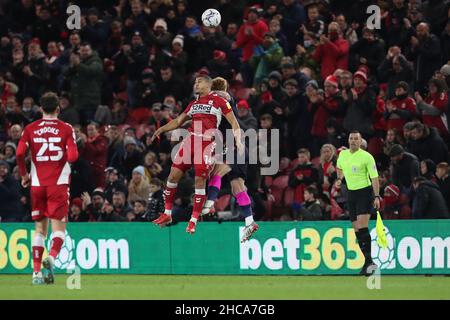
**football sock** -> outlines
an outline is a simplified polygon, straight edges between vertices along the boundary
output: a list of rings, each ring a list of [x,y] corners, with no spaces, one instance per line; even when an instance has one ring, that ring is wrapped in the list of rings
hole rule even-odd
[[[371,250],[371,237],[368,228],[364,228],[359,230],[361,241],[363,242],[363,246],[362,250],[367,264],[372,263]]]
[[[174,199],[177,189],[178,184],[176,183],[167,182],[166,187],[164,191],[165,206],[165,210],[164,213],[171,216],[173,204]]]
[[[217,175],[215,175],[211,177],[208,184],[208,189],[207,200],[210,201],[214,202],[214,200],[216,200],[219,194],[221,187],[221,176]],[[208,202],[207,205],[212,203],[210,202]]]
[[[65,234],[65,233],[61,231],[57,231],[53,233],[52,244],[49,255],[53,257],[55,260],[58,255],[64,242]]]
[[[32,244],[33,264],[33,271],[36,272],[40,272],[41,270],[41,266],[42,258],[44,250],[44,245],[45,247],[44,241],[45,237],[40,233],[35,233],[34,238]]]
[[[204,204],[206,200],[206,194],[205,189],[195,189],[194,199],[194,203],[193,208],[192,218],[197,219],[198,219],[200,215]]]
[[[236,197],[239,207],[240,205],[242,215],[245,219],[245,225],[247,226],[251,224],[254,220],[253,219],[250,196],[248,196],[247,191],[243,191],[237,194],[236,193]]]

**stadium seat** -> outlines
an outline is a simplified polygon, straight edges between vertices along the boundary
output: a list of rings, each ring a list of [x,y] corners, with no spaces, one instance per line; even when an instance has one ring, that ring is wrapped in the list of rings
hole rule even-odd
[[[295,192],[293,188],[288,187],[288,188],[285,189],[284,198],[284,205],[287,207],[291,207],[291,206],[294,201],[294,194]]]
[[[283,188],[278,188],[274,187],[276,188],[272,188],[271,191],[272,194],[275,199],[275,206],[280,206],[283,204],[283,200],[284,190]]]
[[[299,163],[299,159],[298,158],[294,158],[296,159],[293,159],[290,163],[288,170],[291,171],[292,171],[297,167]]]
[[[132,125],[148,123],[148,121],[152,114],[150,109],[146,107],[141,107],[132,110],[131,109],[129,113],[126,122]]]
[[[272,184],[272,188],[282,189],[283,190],[287,188],[288,187],[288,183],[289,177],[288,175],[282,175],[284,176],[280,176],[274,179]]]
[[[264,182],[267,187],[271,187],[273,182],[273,180],[272,176],[264,176]]]
[[[314,167],[319,168],[320,166],[320,157],[316,157],[312,159],[311,162],[312,163]]]
[[[373,137],[375,138],[371,138],[368,143],[368,150],[366,150],[370,153],[375,157],[377,157],[383,153],[383,141],[382,139],[378,137]]]
[[[238,89],[235,94],[235,95],[237,101],[244,99],[242,100],[247,100],[249,98],[251,89],[249,88],[240,88],[242,89]]]
[[[216,202],[215,203],[215,207],[216,211],[224,211],[230,204],[231,199],[231,195],[229,194],[225,194],[218,198]]]

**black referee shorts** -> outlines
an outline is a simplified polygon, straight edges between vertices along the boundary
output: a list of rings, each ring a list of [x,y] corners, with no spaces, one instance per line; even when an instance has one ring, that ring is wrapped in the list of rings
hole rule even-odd
[[[363,214],[372,214],[374,210],[373,202],[374,200],[373,190],[371,186],[365,188],[357,190],[348,190],[348,195],[347,208],[348,206],[350,220],[353,222],[357,220],[357,216]]]

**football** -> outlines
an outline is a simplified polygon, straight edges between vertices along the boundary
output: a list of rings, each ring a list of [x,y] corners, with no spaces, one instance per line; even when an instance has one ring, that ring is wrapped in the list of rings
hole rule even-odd
[[[215,9],[210,8],[210,9],[205,10],[202,15],[202,22],[204,26],[209,27],[215,27],[219,25],[221,21],[221,15],[219,11]]]

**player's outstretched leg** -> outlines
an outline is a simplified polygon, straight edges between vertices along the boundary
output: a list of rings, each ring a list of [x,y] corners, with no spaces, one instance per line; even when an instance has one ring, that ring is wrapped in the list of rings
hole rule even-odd
[[[195,190],[194,199],[193,212],[190,220],[186,229],[186,232],[191,234],[195,233],[196,227],[197,222],[202,210],[204,204],[206,200],[206,194],[205,189],[196,188]]]
[[[178,184],[177,183],[173,183],[168,181],[166,184],[166,187],[164,191],[165,205],[165,211],[162,213],[160,215],[157,219],[153,221],[153,223],[160,226],[160,227],[164,227],[172,222],[172,210],[174,199],[177,189]]]
[[[208,185],[207,199],[206,200],[204,206],[202,210],[201,215],[214,214],[215,210],[214,207],[214,203],[215,201],[218,197],[221,187],[221,182],[222,176],[218,175],[213,175],[210,179]]]
[[[251,237],[259,228],[258,224],[254,221],[253,216],[250,197],[248,196],[247,191],[243,191],[235,195],[238,203],[238,204],[241,209],[242,214],[245,220],[245,227],[242,238],[241,237],[241,242],[244,242],[250,239]]]
[[[46,259],[43,260],[42,265],[43,263],[43,268],[42,272],[45,283],[50,284],[54,284],[54,262],[59,253],[64,242],[65,236],[65,232],[60,230],[53,232],[52,243],[49,255]],[[52,224],[54,223],[52,220]]]

